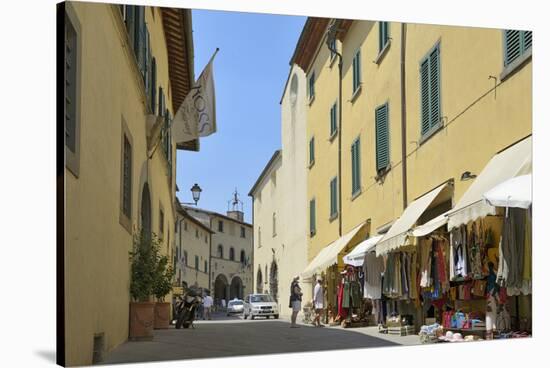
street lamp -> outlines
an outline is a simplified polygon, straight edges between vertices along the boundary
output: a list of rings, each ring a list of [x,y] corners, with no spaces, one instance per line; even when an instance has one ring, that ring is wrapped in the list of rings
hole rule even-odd
[[[202,190],[198,184],[196,182],[190,190],[191,191],[194,202],[195,203],[183,203],[181,204],[190,205],[194,205],[196,206],[200,198],[200,194],[202,191]]]

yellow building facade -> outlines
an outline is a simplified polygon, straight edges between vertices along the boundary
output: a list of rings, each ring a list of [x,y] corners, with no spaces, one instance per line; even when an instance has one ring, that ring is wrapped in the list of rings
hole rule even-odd
[[[65,22],[65,177],[65,255],[64,259],[65,365],[86,365],[94,363],[103,355],[128,339],[130,270],[129,253],[133,244],[133,235],[142,228],[155,233],[162,239],[162,254],[174,256],[176,146],[166,128],[174,114],[174,106],[181,103],[194,79],[192,57],[191,15],[189,11],[168,8],[125,6],[95,3],[69,2],[60,5],[58,14]],[[189,146],[179,148],[197,150],[197,141]],[[172,30],[174,24],[181,26],[177,33]]]
[[[530,135],[532,131],[532,97],[531,36],[529,32],[474,28],[364,21],[336,20],[336,50],[342,57],[342,98],[339,102],[339,57],[329,50],[326,39],[331,19],[309,18],[305,25],[292,60],[306,72],[309,92],[307,115],[307,143],[314,148],[306,164],[310,231],[308,242],[308,261],[312,260],[327,246],[365,222],[363,238],[354,240],[338,256],[338,266],[343,266],[341,257],[367,235],[382,233],[401,215],[408,204],[446,182],[451,183],[446,205],[451,207],[459,200],[472,182],[460,180],[466,170],[477,175],[496,153]],[[342,190],[330,195],[334,190],[331,182],[335,177]],[[335,104],[342,114],[340,126],[337,112],[333,118],[331,109]],[[353,145],[359,140],[358,159],[353,158]],[[432,102],[424,101],[422,93],[436,98]],[[514,49],[514,37],[521,40]]]

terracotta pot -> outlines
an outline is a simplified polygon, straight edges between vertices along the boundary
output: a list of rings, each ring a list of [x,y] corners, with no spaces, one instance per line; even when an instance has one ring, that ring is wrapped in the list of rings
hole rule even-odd
[[[130,314],[129,337],[132,340],[149,340],[153,338],[154,310],[155,302],[130,302]]]
[[[170,315],[171,303],[167,302],[156,302],[154,310],[154,329],[168,329],[170,324]]]

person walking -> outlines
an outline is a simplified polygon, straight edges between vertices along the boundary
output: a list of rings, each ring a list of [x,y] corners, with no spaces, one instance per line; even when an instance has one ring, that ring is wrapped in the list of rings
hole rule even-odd
[[[325,327],[321,322],[321,318],[324,308],[324,290],[322,284],[322,279],[319,275],[317,278],[317,282],[314,288],[312,305],[313,305],[315,312],[315,317],[313,321],[313,325],[317,327]]]
[[[301,289],[299,285],[299,276],[296,276],[293,280],[290,287],[290,300],[289,307],[292,309],[291,322],[290,328],[297,328],[299,327],[296,323],[297,316],[301,308],[302,293]]]
[[[211,296],[207,293],[203,300],[204,312],[204,318],[202,319],[206,319],[211,320],[211,309],[213,304],[213,300]]]

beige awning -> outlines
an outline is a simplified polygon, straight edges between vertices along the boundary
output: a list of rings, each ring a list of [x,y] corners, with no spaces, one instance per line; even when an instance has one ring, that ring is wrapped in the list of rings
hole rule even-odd
[[[318,255],[314,258],[302,273],[301,275],[303,278],[307,278],[326,270],[330,266],[338,262],[338,254],[342,251],[361,229],[365,226],[366,222],[362,222],[361,224],[352,229],[352,230],[328,245],[320,251]]]
[[[532,169],[532,139],[531,136],[519,142],[495,155],[488,163],[467,190],[455,206],[449,213],[448,230],[450,230],[461,225],[485,216],[496,214],[496,208],[488,203],[483,198],[483,194],[503,182],[511,178],[521,175],[531,173]]]
[[[429,207],[448,184],[447,182],[434,189],[421,197],[410,203],[401,216],[396,221],[382,239],[376,244],[376,255],[378,256],[383,255],[406,244],[408,233],[426,209]]]
[[[410,233],[411,236],[416,237],[421,237],[427,235],[431,233],[437,229],[447,224],[448,220],[447,212],[446,212],[436,217],[424,224],[418,226],[413,229]]]
[[[383,235],[376,235],[359,243],[352,251],[343,257],[344,264],[349,264],[353,266],[358,267],[362,266],[364,261],[365,255],[369,252],[374,250],[378,241],[382,239]]]

